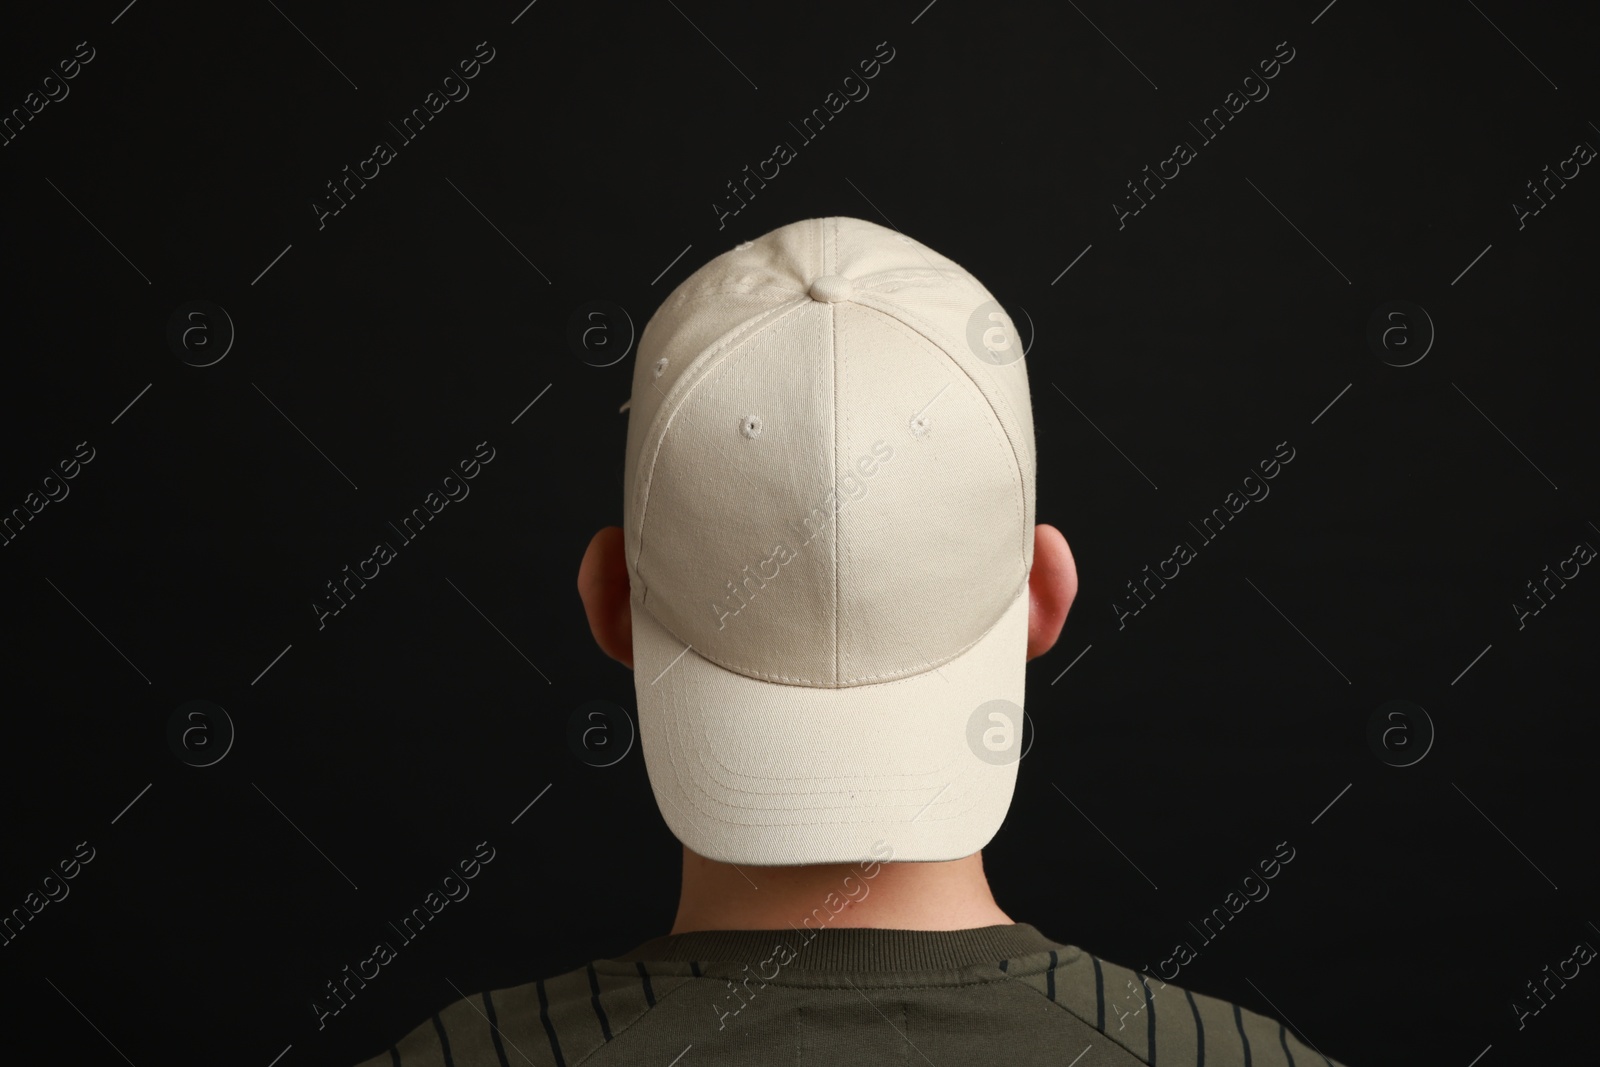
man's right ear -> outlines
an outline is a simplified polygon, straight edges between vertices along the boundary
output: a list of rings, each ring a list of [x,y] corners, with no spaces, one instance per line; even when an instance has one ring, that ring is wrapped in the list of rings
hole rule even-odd
[[[630,588],[624,545],[624,531],[620,526],[601,528],[591,540],[579,566],[577,584],[591,631],[597,644],[606,654],[629,668],[633,669]]]

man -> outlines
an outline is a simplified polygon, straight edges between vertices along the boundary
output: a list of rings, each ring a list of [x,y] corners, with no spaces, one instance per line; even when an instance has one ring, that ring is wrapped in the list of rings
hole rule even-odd
[[[1021,752],[1025,662],[1054,646],[1078,586],[1073,557],[1057,529],[1035,523],[1035,449],[1026,369],[1000,305],[960,266],[923,245],[867,221],[831,217],[792,223],[712,259],[668,296],[643,333],[633,380],[625,470],[624,527],[601,529],[584,553],[577,586],[599,647],[634,671],[643,755],[665,821],[685,847],[680,903],[672,931],[622,956],[556,977],[450,1004],[369,1066],[820,1064],[1331,1065],[1276,1021],[1100,959],[1012,920],[993,899],[979,853],[1007,814]]]

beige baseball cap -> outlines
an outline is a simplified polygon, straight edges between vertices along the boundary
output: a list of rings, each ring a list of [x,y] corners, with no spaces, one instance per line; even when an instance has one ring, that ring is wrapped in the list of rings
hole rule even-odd
[[[716,256],[667,296],[642,333],[630,398],[624,510],[640,735],[650,782],[668,826],[686,847],[713,860],[754,866],[855,862],[891,847],[894,860],[950,860],[976,853],[996,834],[1011,801],[1020,753],[1035,502],[1035,446],[1026,369],[1010,321],[986,288],[956,263],[896,231],[853,217],[796,221]]]

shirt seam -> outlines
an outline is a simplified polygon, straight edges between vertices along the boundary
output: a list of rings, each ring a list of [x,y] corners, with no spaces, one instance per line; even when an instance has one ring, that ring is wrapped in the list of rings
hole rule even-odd
[[[641,1020],[651,1013],[656,1011],[667,999],[680,990],[704,979],[689,976],[665,994],[658,994],[654,1005],[649,1005],[624,1027],[619,1029],[615,1027],[611,1041],[603,1041],[580,1059],[572,1061],[572,1067],[579,1067],[620,1039],[624,1033],[631,1029]]]
[[[1059,954],[1073,946],[1057,945],[1048,948],[1040,949],[1017,956],[1005,957],[1012,965],[1022,959],[1037,959],[1037,965],[1030,964],[1026,969],[1011,969],[1009,973],[1001,972],[1007,977],[1016,978],[1042,974],[1049,968],[1048,953],[1053,950]],[[814,968],[790,968],[797,973],[817,972],[836,975],[848,975],[852,978],[868,977],[875,974],[891,974],[897,971],[905,972],[919,969],[914,967],[903,967],[878,971],[864,971],[847,967],[834,969]],[[997,966],[997,961],[985,959],[976,959],[966,962],[951,962],[921,969],[925,971],[936,970],[948,971],[983,966]],[[749,961],[737,960],[697,959],[697,963],[704,967],[738,966]],[[688,967],[688,960],[647,960],[640,961],[650,965],[675,967]],[[971,982],[931,983],[907,988],[934,988],[941,984],[952,986],[971,984]],[[780,980],[780,975],[764,981],[771,985],[792,984]],[[673,973],[667,977],[707,977]],[[614,958],[605,962],[635,962]],[[982,981],[999,980],[986,978]]]
[[[870,985],[862,987],[877,990],[912,990],[958,988],[989,984],[1042,974],[1047,969],[1047,965],[1042,964],[1036,968],[1008,973],[1002,971],[995,977],[981,975],[965,979],[899,983],[887,985]],[[800,980],[785,980],[780,976],[763,980],[763,986],[804,989],[844,989],[849,987],[823,982]],[[873,972],[847,971],[827,972],[848,979],[862,978]],[[723,977],[704,974],[698,980],[707,980]],[[715,966],[724,961],[701,961]],[[967,964],[966,968],[980,964]]]
[[[1075,1011],[1060,1000],[1052,1000],[1042,991],[1022,982],[1017,983],[1024,988],[1034,993],[1068,1014],[1121,1047],[1140,1062],[1148,1065],[1150,1061],[1145,1054],[1138,1051],[1107,1031],[1095,1025],[1092,1021]]]

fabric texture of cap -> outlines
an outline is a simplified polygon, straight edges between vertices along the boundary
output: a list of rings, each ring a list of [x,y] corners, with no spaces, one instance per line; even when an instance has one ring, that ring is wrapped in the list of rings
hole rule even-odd
[[[998,830],[1011,800],[1020,753],[1035,496],[1034,435],[1025,362],[993,333],[1011,326],[991,294],[959,265],[918,242],[869,221],[840,217],[797,221],[724,253],[699,268],[667,297],[642,332],[629,407],[624,514],[640,736],[651,785],[669,828],[692,851],[718,861],[755,865],[957,859],[981,849]]]

